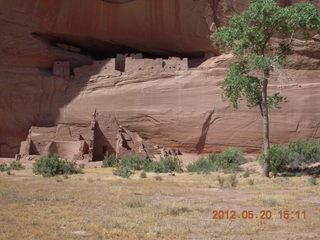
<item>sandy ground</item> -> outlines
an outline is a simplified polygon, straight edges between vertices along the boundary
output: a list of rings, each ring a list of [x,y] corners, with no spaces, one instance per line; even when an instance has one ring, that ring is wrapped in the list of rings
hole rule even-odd
[[[147,173],[147,178],[141,179],[138,172],[129,179],[113,176],[112,169],[91,168],[85,170],[84,174],[74,175],[64,178],[63,176],[48,178],[33,175],[31,169],[19,171],[12,171],[13,176],[6,173],[0,173],[0,239],[6,240],[65,239],[217,239],[309,239],[320,239],[320,185],[312,186],[307,182],[310,177],[274,178],[267,179],[261,178],[259,174],[253,173],[247,178],[243,177],[244,172],[237,173],[237,185],[231,188],[230,175],[221,173],[214,173],[207,175],[203,175],[184,173],[171,176],[160,174],[162,181],[157,181],[154,173]],[[221,219],[212,219],[214,210],[223,210],[225,216]],[[280,218],[280,210],[288,210],[290,214],[290,219]],[[260,219],[264,211],[270,211],[273,216],[269,219]],[[227,219],[226,214],[231,214],[231,210],[236,211],[237,219]],[[246,215],[247,211],[253,211],[254,216],[249,219],[244,219],[242,214]],[[219,186],[218,177],[225,179],[224,186]]]

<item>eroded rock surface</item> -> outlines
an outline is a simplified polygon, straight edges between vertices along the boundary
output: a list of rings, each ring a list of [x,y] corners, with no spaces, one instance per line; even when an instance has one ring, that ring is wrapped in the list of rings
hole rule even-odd
[[[77,126],[90,124],[92,114],[95,110],[102,115],[114,116],[125,129],[152,144],[169,148],[178,148],[184,152],[203,152],[228,146],[239,146],[248,151],[258,151],[261,143],[261,119],[257,110],[249,110],[243,106],[240,110],[234,111],[221,98],[220,85],[226,74],[226,66],[232,59],[229,55],[224,55],[210,59],[204,62],[202,58],[198,62],[190,57],[219,53],[211,46],[210,33],[217,27],[226,23],[227,16],[241,11],[246,8],[248,1],[212,0],[141,0],[131,1],[126,4],[113,4],[100,0],[49,0],[45,1],[29,0],[0,0],[0,156],[11,157],[19,152],[21,141],[26,140],[30,127],[54,127],[59,125]],[[296,138],[320,137],[320,111],[319,77],[320,71],[320,43],[316,35],[312,40],[307,42],[295,40],[295,53],[290,56],[289,70],[282,71],[280,81],[271,86],[272,91],[279,91],[288,98],[288,103],[283,104],[282,109],[271,111],[271,142],[283,142]],[[127,69],[117,69],[115,57],[116,53],[141,52],[158,55],[158,59],[139,59],[138,55],[127,60]],[[181,66],[176,65],[177,59],[162,59],[159,54],[167,57],[172,55],[189,56],[189,64],[192,68],[185,67],[185,60],[178,61]],[[109,122],[101,119],[102,139],[111,137],[118,132],[107,131]],[[281,1],[282,5],[292,4],[298,1]],[[310,1],[319,7],[320,2]],[[96,61],[97,54],[101,60]]]

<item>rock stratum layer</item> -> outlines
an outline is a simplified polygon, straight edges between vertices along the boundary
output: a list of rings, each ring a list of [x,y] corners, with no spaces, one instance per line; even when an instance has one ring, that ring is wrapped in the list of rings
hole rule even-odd
[[[61,124],[77,125],[88,124],[94,111],[115,117],[123,126],[133,132],[137,132],[143,139],[160,146],[179,148],[185,152],[207,152],[227,146],[235,146],[242,147],[248,151],[257,151],[261,143],[261,119],[257,110],[249,110],[244,107],[237,111],[232,110],[226,102],[222,103],[220,85],[226,74],[226,64],[229,60],[222,57],[209,60],[198,67],[187,70],[173,71],[126,73],[103,74],[102,69],[69,79],[54,75],[51,71],[55,61],[64,61],[69,63],[72,70],[78,67],[94,64],[93,57],[106,58],[120,52],[143,52],[148,54],[166,56],[176,55],[193,57],[218,52],[211,46],[210,33],[217,27],[226,23],[227,16],[241,11],[246,8],[248,1],[212,0],[145,0],[123,1],[81,0],[10,0],[0,0],[0,134],[0,157],[11,157],[18,153],[20,144],[27,137],[30,126],[51,127]],[[319,81],[320,57],[319,42],[315,41],[305,42],[296,41],[296,53],[289,57],[290,63],[283,82],[272,85],[273,91],[279,91],[288,98],[288,103],[283,104],[282,110],[271,111],[271,142],[283,142],[296,138],[320,137],[320,105],[320,85]],[[281,1],[281,5],[288,5],[298,1]],[[124,4],[113,4],[109,2],[116,2]]]

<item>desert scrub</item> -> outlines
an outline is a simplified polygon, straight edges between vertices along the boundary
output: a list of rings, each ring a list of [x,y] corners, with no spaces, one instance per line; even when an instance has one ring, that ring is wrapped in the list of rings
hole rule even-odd
[[[140,178],[147,178],[147,176],[146,172],[141,172],[140,174]]]
[[[118,167],[112,171],[115,176],[119,176],[125,178],[129,178],[133,173],[134,175],[134,171],[130,170],[132,169],[126,166],[118,165],[120,166],[116,166]]]
[[[284,163],[285,157],[286,159],[287,146],[285,145],[272,145],[270,148],[269,155],[270,153],[270,171],[275,175],[277,175],[279,172],[283,171],[282,167]],[[259,161],[262,166],[265,160],[265,155],[263,154],[262,153],[259,157]]]
[[[115,166],[119,163],[118,162],[116,158],[115,154],[112,154],[106,153],[104,157],[104,161],[103,159],[101,167],[104,168],[113,167],[117,167]]]
[[[127,202],[125,204],[123,204],[129,208],[141,208],[145,206],[145,202],[144,202],[140,200],[131,200]]]
[[[216,159],[215,164],[219,170],[237,170],[241,164],[245,163],[246,161],[244,154],[240,149],[236,148],[226,148],[218,155]]]
[[[132,170],[142,170],[144,167],[146,163],[146,161],[150,161],[149,160],[141,158],[140,157],[135,155],[130,155],[132,156],[125,156],[121,158],[118,165],[124,167],[126,167]]]
[[[215,160],[217,155],[214,152],[207,157],[200,157],[196,162],[192,163],[187,166],[187,171],[190,172],[196,172],[200,174],[207,174],[213,171],[216,171],[217,169],[216,165],[214,163]]]
[[[165,173],[173,171],[176,172],[182,172],[182,164],[178,157],[175,155],[171,155],[169,156],[161,157],[160,162],[163,166],[163,172]]]
[[[317,179],[313,177],[308,180],[309,184],[314,186],[318,185]]]
[[[22,163],[18,161],[15,161],[11,162],[11,163],[9,167],[10,170],[22,170],[26,168],[22,165]]]
[[[6,163],[1,163],[0,166],[0,172],[4,172],[7,171],[8,167]]]
[[[246,161],[244,154],[240,149],[236,148],[226,148],[219,154],[214,153],[216,152],[211,153],[208,157],[203,157],[199,158],[196,162],[192,163],[187,166],[187,170],[190,172],[205,173],[207,173],[220,170],[227,171],[233,171],[238,170],[240,164],[245,163]]]
[[[244,178],[248,178],[251,174],[252,173],[248,170],[246,170],[244,174],[241,176]]]
[[[12,162],[11,162],[9,166],[5,163],[0,164],[0,171],[3,172],[13,170],[22,170],[26,168],[22,165],[22,163],[18,161],[14,161]]]
[[[299,140],[291,142],[285,144],[271,145],[270,150],[271,172],[275,174],[275,175],[281,172],[283,172],[289,169],[294,169],[315,163],[319,162],[320,150],[320,140],[314,139],[307,140]],[[259,160],[262,165],[265,159],[264,154],[260,154]]]
[[[217,178],[219,185],[221,188],[226,187],[234,188],[236,187],[238,183],[237,176],[236,174],[231,174],[233,175],[230,175],[226,177],[222,177],[218,176]]]
[[[154,162],[151,162],[147,164],[145,164],[144,169],[144,171],[149,172],[161,173],[164,172],[164,167],[162,163],[160,162],[152,161]]]
[[[180,215],[187,212],[191,212],[191,210],[189,208],[185,207],[167,207],[166,211],[169,215],[176,216]]]
[[[75,162],[72,162],[62,159],[57,155],[48,155],[50,156],[45,156],[37,159],[33,165],[33,172],[37,175],[41,175],[44,177],[51,177],[56,175],[71,174],[77,174],[82,172]]]
[[[145,164],[144,166],[144,170],[147,172],[163,173],[174,172],[182,172],[182,164],[178,157],[174,155],[170,155],[170,156],[161,157],[160,159],[161,160],[157,162],[155,161],[151,161]]]

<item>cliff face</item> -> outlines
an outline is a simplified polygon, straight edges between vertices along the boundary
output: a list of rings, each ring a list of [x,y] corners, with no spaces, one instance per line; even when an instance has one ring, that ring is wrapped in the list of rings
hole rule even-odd
[[[133,1],[83,0],[10,0],[0,0],[0,156],[12,156],[18,152],[20,142],[25,139],[31,126],[54,126],[59,123],[76,124],[88,123],[95,109],[100,113],[115,116],[121,124],[150,142],[163,146],[178,147],[185,151],[202,152],[225,146],[241,146],[250,151],[258,149],[261,142],[261,125],[258,111],[244,109],[234,111],[221,101],[219,85],[226,74],[224,59],[219,65],[215,60],[204,63],[202,67],[183,71],[157,72],[150,71],[134,74],[118,73],[111,75],[104,75],[99,69],[93,73],[89,71],[87,75],[68,79],[52,74],[52,66],[56,60],[69,62],[72,70],[80,66],[93,64],[93,57],[106,58],[120,52],[142,52],[153,55],[169,56],[174,55],[194,57],[210,52],[217,53],[211,45],[210,32],[226,22],[227,16],[245,10],[248,1],[214,0],[137,0]],[[319,129],[319,67],[320,57],[319,42],[313,41],[306,43],[296,41],[296,55],[289,56],[291,60],[289,73],[291,82],[286,81],[282,85],[281,92],[288,97],[289,102],[280,110],[272,112],[271,120],[272,142],[282,142],[293,138],[308,137],[320,137]],[[297,1],[280,1],[282,5],[291,4]],[[320,7],[320,2],[314,4]],[[274,85],[274,91],[279,86]]]

